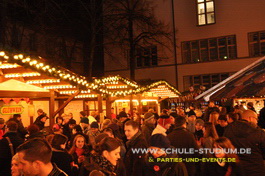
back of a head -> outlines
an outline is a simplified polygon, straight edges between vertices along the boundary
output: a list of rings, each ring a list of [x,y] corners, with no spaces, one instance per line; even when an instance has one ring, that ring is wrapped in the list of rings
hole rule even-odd
[[[239,120],[239,114],[237,113],[231,112],[228,114],[228,118],[233,119],[231,120],[235,121]]]
[[[18,127],[18,124],[16,122],[12,121],[8,121],[6,125],[10,132],[11,131],[17,131]]]
[[[186,122],[186,118],[183,116],[177,116],[179,117],[175,118],[175,123],[176,127],[179,127],[185,124]]]
[[[76,124],[76,120],[72,119],[70,119],[68,123],[69,125],[73,125]]]
[[[76,125],[72,128],[75,129],[77,133],[82,133],[82,129],[80,125]]]
[[[130,120],[126,122],[125,125],[126,126],[132,126],[132,127],[134,130],[139,129],[139,123],[135,121],[131,120]]]
[[[256,118],[257,120],[257,115],[254,111],[250,110],[246,110],[244,111],[243,111],[242,115],[242,119],[249,120],[249,118]]]
[[[48,164],[51,160],[52,153],[52,149],[48,142],[44,139],[36,138],[29,140],[22,144],[16,149],[18,153],[24,153],[24,155],[23,159],[30,162],[39,161],[43,162],[44,164]]]
[[[66,143],[68,140],[67,136],[66,136],[62,134],[55,134],[52,140],[51,144],[52,148],[59,150],[61,149],[61,145]]]
[[[22,116],[20,115],[22,114],[15,114],[14,113],[13,118],[16,119]]]
[[[35,125],[36,124],[32,124],[28,126],[27,131],[28,131],[30,135],[37,133],[40,131],[39,126]]]
[[[84,111],[80,111],[80,113],[84,118],[86,115],[86,113]]]
[[[218,121],[219,120],[227,121],[227,119],[226,115],[221,115],[218,117]]]
[[[96,145],[96,147],[95,151],[99,153],[100,154],[104,153],[102,152],[106,150],[106,151],[110,152],[118,148],[119,146],[120,148],[120,143],[117,139],[110,137],[106,137],[100,141],[99,144]]]

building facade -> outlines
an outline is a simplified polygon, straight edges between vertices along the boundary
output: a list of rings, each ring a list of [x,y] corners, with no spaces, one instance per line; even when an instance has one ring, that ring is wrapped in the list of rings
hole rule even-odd
[[[156,16],[170,27],[172,32],[172,39],[175,30],[175,44],[172,44],[170,49],[163,49],[162,47],[155,45],[148,47],[143,51],[135,51],[136,58],[135,62],[136,66],[136,80],[150,80],[164,79],[176,86],[181,91],[185,91],[191,86],[197,86],[202,85],[208,88],[212,87],[232,74],[265,55],[265,25],[263,17],[265,16],[264,8],[265,4],[265,0],[255,0],[251,1],[245,0],[224,0],[220,1],[216,0],[157,0],[154,10]],[[105,75],[119,75],[129,77],[128,56],[119,54],[117,62],[113,62],[105,55]]]

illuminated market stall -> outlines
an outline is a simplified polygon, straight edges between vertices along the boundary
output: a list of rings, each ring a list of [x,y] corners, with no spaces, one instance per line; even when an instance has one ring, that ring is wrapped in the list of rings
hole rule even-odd
[[[232,105],[241,105],[246,108],[246,104],[249,102],[252,102],[257,112],[264,107],[265,93],[265,57],[263,57],[237,72],[215,86],[211,88],[195,98],[197,100],[204,99],[205,101],[214,100],[218,100],[222,99],[223,101],[232,100]]]
[[[99,79],[95,79],[89,82],[87,78],[74,73],[62,67],[51,65],[44,59],[40,57],[32,57],[21,54],[17,54],[0,51],[0,100],[0,106],[5,107],[1,115],[7,120],[12,114],[19,113],[26,117],[31,117],[25,119],[24,122],[27,125],[31,124],[37,116],[35,113],[38,109],[42,109],[47,113],[50,118],[50,125],[54,124],[54,117],[60,113],[73,113],[75,119],[79,121],[79,111],[84,110],[89,114],[92,111],[98,111],[102,121],[104,115],[110,116],[112,106],[117,113],[121,108],[131,109],[134,107],[144,112],[150,107],[152,107],[159,111],[159,101],[164,98],[171,97],[175,97],[179,96],[179,92],[171,85],[164,81],[160,81],[144,86],[140,86],[135,82],[119,76],[111,76]],[[20,112],[15,111],[20,107]]]

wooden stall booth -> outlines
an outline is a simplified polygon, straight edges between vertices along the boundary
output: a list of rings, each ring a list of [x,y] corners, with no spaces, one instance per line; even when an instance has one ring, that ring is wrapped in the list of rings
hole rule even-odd
[[[246,104],[249,102],[252,102],[258,114],[260,109],[264,107],[265,93],[265,57],[263,57],[258,60],[254,62],[246,67],[240,70],[226,79],[215,86],[211,88],[195,98],[197,100],[203,99],[207,101],[212,100],[218,100],[222,99],[224,103],[224,101],[232,100],[230,105],[241,105],[246,108]]]

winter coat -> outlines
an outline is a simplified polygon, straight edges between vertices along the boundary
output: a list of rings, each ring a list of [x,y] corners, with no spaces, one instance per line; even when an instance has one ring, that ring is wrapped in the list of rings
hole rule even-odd
[[[230,139],[232,143],[237,149],[244,148],[244,149],[249,148],[251,149],[251,154],[238,154],[239,158],[242,163],[243,168],[245,169],[246,175],[257,176],[264,176],[265,174],[265,167],[263,162],[265,154],[265,132],[259,128],[255,128],[248,123],[247,121],[239,120],[228,125],[225,130],[224,135],[226,137]]]
[[[238,163],[226,163],[223,167],[221,166],[216,162],[206,162],[204,166],[204,169],[201,175],[204,176],[225,176],[228,170],[228,167],[232,168],[231,169],[231,175],[229,176],[245,176],[245,172],[244,174],[242,166],[240,162]]]
[[[185,164],[181,162],[155,162],[156,160],[151,154],[147,154],[145,157],[144,164],[144,171],[146,176],[188,176],[188,173]],[[178,155],[176,154],[171,154],[162,158],[178,158]],[[161,158],[163,157],[158,157]]]
[[[11,175],[11,163],[12,157],[10,148],[8,140],[7,141],[6,137],[10,137],[9,138],[13,146],[14,153],[16,152],[16,148],[25,141],[19,136],[20,135],[16,132],[9,132],[11,131],[7,132],[3,135],[3,139],[0,140],[0,161],[1,165],[0,170],[0,175],[7,176]]]
[[[14,118],[12,118],[7,121],[13,121],[17,123],[18,124],[18,128],[17,131],[20,137],[24,139],[26,134],[28,133],[26,129],[25,129],[23,124],[22,121],[20,121]]]
[[[174,148],[179,148],[180,150],[184,149],[187,151],[191,150],[189,149],[191,148],[195,150],[198,150],[198,146],[195,140],[194,135],[185,128],[183,127],[179,127],[175,128],[173,132],[172,132],[167,136],[172,146],[176,147]],[[188,171],[189,175],[192,176],[195,174],[196,170],[196,168],[195,163],[191,162],[184,162]],[[187,158],[194,158],[199,157],[199,155],[195,153],[196,154],[179,154],[180,157],[184,159]]]
[[[148,145],[149,146],[150,145],[149,138],[150,138],[152,133],[155,128],[155,125],[150,123],[145,123],[142,127],[142,133],[145,138]]]
[[[134,135],[126,144],[127,148],[127,151],[124,160],[127,176],[142,176],[143,174],[143,162],[144,153],[133,153],[132,149],[142,148],[143,149],[148,148],[147,143],[144,137],[141,133],[140,131]]]
[[[71,166],[71,162],[73,162],[72,156],[68,153],[64,151],[60,150],[57,150],[53,149],[52,154],[51,162],[54,163],[69,176],[73,176]]]
[[[98,153],[94,153],[91,157],[87,157],[83,163],[82,167],[81,167],[79,176],[97,175],[98,176],[125,176],[125,169],[123,165],[120,160],[117,162],[117,166],[113,166],[107,159],[102,156],[97,154]]]

